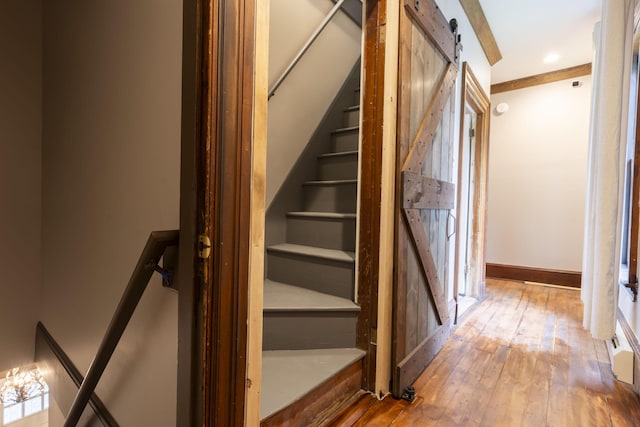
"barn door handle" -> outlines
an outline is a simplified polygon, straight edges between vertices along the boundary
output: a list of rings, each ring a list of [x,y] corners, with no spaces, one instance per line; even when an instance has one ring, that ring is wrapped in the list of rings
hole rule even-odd
[[[447,239],[450,239],[456,233],[457,229],[457,221],[455,216],[450,212],[448,213],[447,222]],[[453,224],[453,231],[449,233],[450,228],[450,224],[451,220]]]

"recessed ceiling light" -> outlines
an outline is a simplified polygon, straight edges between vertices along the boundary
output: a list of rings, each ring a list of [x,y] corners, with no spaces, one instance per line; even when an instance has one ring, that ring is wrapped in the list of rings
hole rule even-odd
[[[550,63],[555,62],[559,59],[559,55],[555,53],[551,53],[545,57],[543,61],[546,63]]]

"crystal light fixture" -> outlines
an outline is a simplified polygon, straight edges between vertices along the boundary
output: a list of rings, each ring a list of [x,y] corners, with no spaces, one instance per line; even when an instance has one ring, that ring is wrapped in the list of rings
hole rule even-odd
[[[6,406],[23,402],[42,393],[45,387],[43,377],[37,369],[24,371],[19,368],[14,368],[8,372],[4,383],[0,389],[0,403]]]

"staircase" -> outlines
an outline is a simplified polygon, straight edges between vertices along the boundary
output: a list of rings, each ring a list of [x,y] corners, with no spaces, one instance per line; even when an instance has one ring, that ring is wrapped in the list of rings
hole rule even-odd
[[[355,268],[359,117],[359,90],[353,92],[354,105],[343,111],[343,127],[331,132],[330,152],[319,155],[315,161],[316,179],[302,184],[302,210],[286,213],[286,241],[266,247],[266,278],[264,283],[263,372],[261,398],[261,417],[264,425],[278,425],[273,419],[322,385],[332,387],[330,380],[351,367],[363,358],[364,352],[356,348],[356,326],[360,308],[355,302]],[[322,411],[319,407],[310,408],[306,406],[291,411]],[[291,412],[281,416],[289,421],[292,416]],[[355,390],[344,390],[350,394],[361,388],[357,383]]]

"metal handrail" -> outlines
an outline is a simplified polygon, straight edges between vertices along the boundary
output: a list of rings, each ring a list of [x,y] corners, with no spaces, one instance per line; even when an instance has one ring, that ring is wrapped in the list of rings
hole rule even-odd
[[[274,95],[276,91],[300,60],[302,57],[308,50],[341,7],[345,0],[338,0],[334,6],[320,24],[305,44],[282,74],[277,80],[269,91],[268,100]]]
[[[158,264],[167,247],[178,245],[179,232],[175,230],[169,231],[155,231],[151,233],[110,323],[98,350],[80,387],[64,423],[64,427],[75,427],[86,407],[106,367],[154,272],[159,269]]]
[[[36,326],[36,359],[42,361],[43,354],[42,345],[51,352],[52,356],[60,365],[67,374],[75,386],[79,388],[83,382],[84,378],[75,365],[42,323],[38,322]],[[107,409],[101,400],[94,393],[87,404],[92,408],[95,415],[103,426],[116,427],[120,426]],[[55,381],[59,384],[60,379],[56,377]],[[47,357],[46,362],[49,363],[48,356],[44,356]]]

